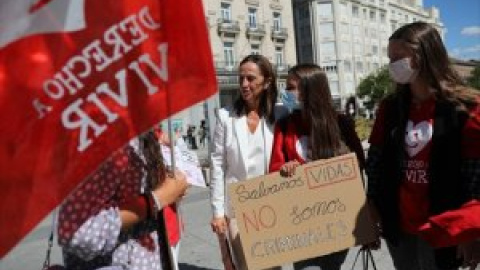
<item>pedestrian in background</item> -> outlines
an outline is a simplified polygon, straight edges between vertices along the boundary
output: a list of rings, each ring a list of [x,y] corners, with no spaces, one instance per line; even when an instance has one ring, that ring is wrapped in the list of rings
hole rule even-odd
[[[213,217],[211,224],[213,230],[219,237],[225,269],[232,269],[233,265],[228,254],[228,247],[225,243],[226,235],[231,241],[235,269],[239,270],[246,269],[245,259],[239,243],[238,229],[235,218],[232,214],[226,191],[229,184],[266,174],[270,160],[275,116],[275,105],[277,98],[276,76],[271,64],[263,55],[249,55],[242,60],[239,67],[239,73],[240,95],[235,102],[233,108],[221,108],[218,113],[213,139],[213,151],[211,155],[212,172],[211,187],[211,198]]]
[[[159,270],[164,269],[161,262],[166,262],[165,258],[168,254],[168,249],[160,247],[159,239],[163,236],[158,234],[158,216],[159,210],[172,204],[181,198],[186,192],[188,185],[184,174],[178,171],[173,174],[167,170],[164,164],[159,145],[153,132],[149,132],[140,139],[134,139],[128,144],[115,152],[65,200],[60,209],[58,231],[59,243],[62,248],[65,266],[70,270],[111,269],[140,269]]]
[[[206,125],[206,121],[205,120],[201,120],[201,121],[198,134],[199,136],[199,141],[202,148],[204,148],[206,145],[206,141],[208,137],[208,129]]]
[[[462,234],[477,216],[467,210],[463,220],[451,220],[446,223],[431,223],[437,217],[459,209],[467,203],[478,203],[480,196],[480,99],[478,93],[464,86],[462,81],[452,68],[440,35],[432,25],[420,21],[399,27],[389,38],[388,50],[390,75],[396,83],[396,91],[381,102],[370,138],[370,146],[367,163],[368,187],[368,198],[376,220],[386,241],[396,269],[401,270],[424,269],[456,269],[462,264],[475,270],[480,258],[480,241],[479,234],[469,234],[460,241],[454,241],[453,235],[450,243],[443,243],[441,248],[433,241],[424,241],[422,232],[425,226],[444,227],[449,231]],[[434,240],[439,237],[429,237]]]
[[[290,68],[287,79],[287,88],[281,95],[284,105],[292,111],[290,115],[278,122],[275,128],[273,147],[270,168],[271,172],[280,170],[282,176],[292,176],[295,172],[295,168],[302,164],[317,160],[330,158],[351,152],[355,152],[361,168],[363,168],[365,161],[364,152],[359,139],[355,131],[353,123],[350,118],[342,114],[337,113],[334,107],[326,74],[315,64],[301,64]],[[325,270],[339,270],[346,257],[348,250],[338,252],[294,263],[294,269],[314,270],[318,269]]]

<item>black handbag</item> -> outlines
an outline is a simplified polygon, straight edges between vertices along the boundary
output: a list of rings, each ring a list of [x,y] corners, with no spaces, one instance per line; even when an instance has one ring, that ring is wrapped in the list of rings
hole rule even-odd
[[[365,270],[374,269],[372,270],[377,270],[377,268],[370,248],[363,247],[361,248],[360,248],[356,255],[355,259],[352,266],[351,270],[354,270],[359,257],[361,257],[361,260],[362,268],[359,269]],[[368,267],[372,266],[371,267],[371,268]]]

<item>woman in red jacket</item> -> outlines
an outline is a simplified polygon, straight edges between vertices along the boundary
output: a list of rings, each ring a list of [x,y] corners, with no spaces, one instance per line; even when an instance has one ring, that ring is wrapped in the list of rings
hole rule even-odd
[[[363,168],[365,161],[364,153],[359,139],[354,129],[353,121],[349,118],[338,113],[334,108],[326,75],[319,66],[312,64],[302,64],[294,67],[290,70],[287,80],[287,90],[280,94],[284,105],[293,111],[289,116],[279,121],[275,128],[273,147],[270,166],[270,172],[280,170],[282,175],[288,176],[293,175],[297,166],[304,163],[316,160],[329,158],[355,151],[361,168]],[[324,269],[333,270],[340,269],[348,250],[346,250],[328,255],[294,263],[294,269]]]

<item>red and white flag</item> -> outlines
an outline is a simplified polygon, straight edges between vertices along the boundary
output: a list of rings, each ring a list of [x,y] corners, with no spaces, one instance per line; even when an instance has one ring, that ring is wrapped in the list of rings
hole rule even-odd
[[[202,1],[179,0],[0,0],[0,216],[0,258],[4,255],[42,219],[53,209],[90,173],[114,151],[138,134],[171,115],[209,97],[217,91]]]

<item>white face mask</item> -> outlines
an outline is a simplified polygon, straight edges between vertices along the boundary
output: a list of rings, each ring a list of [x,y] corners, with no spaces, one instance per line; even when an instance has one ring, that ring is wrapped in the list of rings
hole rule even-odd
[[[411,68],[410,64],[411,60],[410,58],[404,58],[389,64],[389,73],[391,77],[396,83],[401,84],[406,84],[410,83],[415,80],[415,79],[417,75],[417,70]]]

